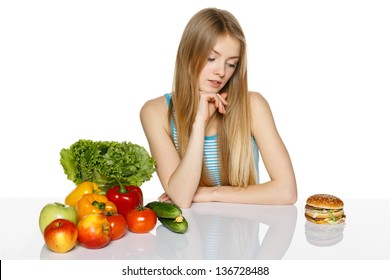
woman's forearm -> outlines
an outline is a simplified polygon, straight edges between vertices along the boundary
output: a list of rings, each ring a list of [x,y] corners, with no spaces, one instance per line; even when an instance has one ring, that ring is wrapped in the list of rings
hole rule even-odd
[[[260,204],[269,205],[290,205],[296,203],[297,198],[296,184],[294,178],[289,180],[281,180],[279,181],[275,180],[256,185],[251,185],[247,187],[234,187],[230,186],[212,187],[199,187],[194,197],[194,202],[204,202],[209,201],[235,203]]]
[[[198,187],[200,178],[201,176],[203,160],[205,122],[200,119],[196,119],[193,125],[192,130],[186,150],[178,166],[171,176],[165,191],[173,202],[179,206],[185,208],[190,207],[195,193]]]

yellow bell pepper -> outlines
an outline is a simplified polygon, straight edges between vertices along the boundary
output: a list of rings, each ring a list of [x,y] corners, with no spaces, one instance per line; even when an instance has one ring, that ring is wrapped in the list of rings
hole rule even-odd
[[[76,208],[79,222],[85,215],[96,213],[94,214],[106,213],[108,212],[113,214],[117,213],[117,209],[116,205],[112,202],[108,200],[108,199],[105,195],[93,193],[88,193],[90,194],[85,194],[81,197],[77,203]]]
[[[76,186],[76,187],[73,191],[69,193],[65,199],[65,204],[75,207],[76,207],[77,203],[82,196],[82,195],[90,193],[97,193],[101,192],[97,184],[93,182],[86,181],[82,183]]]

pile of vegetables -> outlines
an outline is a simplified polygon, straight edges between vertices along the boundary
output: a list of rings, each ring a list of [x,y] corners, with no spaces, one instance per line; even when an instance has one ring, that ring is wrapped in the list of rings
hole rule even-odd
[[[96,141],[80,139],[68,148],[60,150],[60,162],[68,179],[72,181],[77,185],[87,181],[96,183],[101,191],[106,191],[113,186],[122,185],[140,186],[146,181],[150,180],[155,170],[155,160],[149,154],[144,147],[128,142],[102,141]]]
[[[45,243],[50,250],[59,253],[64,253],[71,250],[78,244],[84,247],[92,249],[104,248],[111,240],[121,239],[129,231],[136,233],[147,233],[155,227],[158,219],[163,226],[176,233],[185,233],[188,228],[188,222],[182,215],[181,209],[176,205],[164,202],[154,201],[143,207],[143,194],[140,186],[151,178],[155,170],[156,162],[143,147],[129,142],[94,141],[81,139],[73,144],[68,148],[60,150],[60,162],[66,175],[75,185],[74,189],[65,197],[65,204],[56,202],[45,205],[41,211],[39,219],[39,227],[44,237]]]

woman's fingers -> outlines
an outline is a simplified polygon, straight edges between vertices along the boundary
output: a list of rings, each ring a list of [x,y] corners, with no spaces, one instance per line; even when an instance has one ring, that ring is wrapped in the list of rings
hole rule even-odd
[[[203,97],[205,97],[207,102],[213,104],[215,109],[219,111],[220,113],[225,114],[226,112],[225,107],[228,103],[225,98],[226,98],[227,94],[225,93],[221,93],[223,94],[216,93],[200,92]]]
[[[218,102],[216,102],[217,104],[218,111],[223,114],[227,113],[226,112],[225,106],[228,104],[225,98],[219,94],[216,94],[217,98],[218,98]]]
[[[217,96],[221,102],[225,105],[229,104],[228,103],[226,100],[227,95],[226,93],[222,93],[222,94],[217,93]]]
[[[169,196],[165,193],[163,193],[159,198],[158,196],[158,201],[163,202],[173,203],[172,202],[172,201]]]
[[[165,201],[168,197],[169,196],[165,193],[164,193],[158,197],[158,200],[161,201]]]

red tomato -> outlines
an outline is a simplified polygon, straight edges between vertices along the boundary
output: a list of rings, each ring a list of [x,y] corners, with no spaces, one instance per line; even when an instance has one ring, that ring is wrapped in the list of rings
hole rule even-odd
[[[116,213],[112,214],[106,214],[112,230],[112,235],[111,240],[115,240],[120,238],[124,236],[124,235],[127,231],[127,222],[125,218],[121,215]]]
[[[138,207],[128,212],[126,219],[127,217],[127,222],[128,228],[129,230],[135,233],[147,233],[152,230],[155,226],[157,222],[157,217],[154,211],[148,208],[144,207]]]

